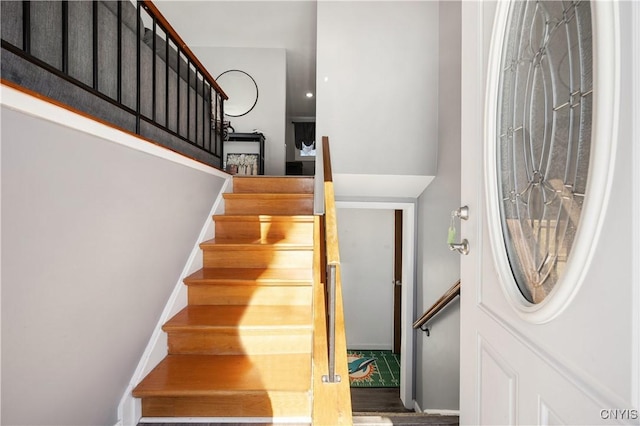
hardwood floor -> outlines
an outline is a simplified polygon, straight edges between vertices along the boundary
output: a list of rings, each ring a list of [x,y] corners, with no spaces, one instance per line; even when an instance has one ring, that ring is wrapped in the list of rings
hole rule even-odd
[[[353,424],[358,426],[391,425],[414,426],[424,425],[439,426],[450,426],[459,425],[459,417],[418,413],[405,408],[400,399],[399,388],[351,388],[353,415]]]
[[[399,388],[364,388],[351,388],[352,410],[355,413],[379,412],[398,413],[415,412],[405,408],[400,399],[400,393]]]
[[[353,424],[359,426],[391,425],[414,426],[426,425],[435,426],[452,426],[460,424],[458,416],[446,416],[422,414],[406,409],[401,402],[399,394],[399,388],[351,388],[352,409],[354,414]],[[201,423],[196,426],[265,426],[265,424],[233,423],[222,424],[212,423]],[[142,424],[138,426],[194,426],[194,424],[167,423],[163,424],[156,423],[154,424]],[[292,423],[285,426],[297,426]]]

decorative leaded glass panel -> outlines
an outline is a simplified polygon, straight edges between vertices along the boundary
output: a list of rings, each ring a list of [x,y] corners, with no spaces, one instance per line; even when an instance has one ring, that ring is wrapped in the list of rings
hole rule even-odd
[[[586,1],[512,1],[510,8],[502,55],[497,118],[497,176],[502,228],[507,255],[516,282],[524,298],[534,304],[542,302],[560,279],[573,245],[583,206],[589,169],[592,113],[592,32],[590,3]]]

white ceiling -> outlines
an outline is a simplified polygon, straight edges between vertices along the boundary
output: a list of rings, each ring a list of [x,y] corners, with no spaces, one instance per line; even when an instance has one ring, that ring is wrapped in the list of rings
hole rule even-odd
[[[316,0],[264,1],[219,1],[215,0],[197,1],[157,0],[153,2],[189,46],[272,48],[286,48],[287,72],[287,92],[288,114],[292,117],[315,117],[315,97],[310,99],[304,95],[308,92],[315,93],[316,69]],[[225,70],[208,70],[214,76]]]

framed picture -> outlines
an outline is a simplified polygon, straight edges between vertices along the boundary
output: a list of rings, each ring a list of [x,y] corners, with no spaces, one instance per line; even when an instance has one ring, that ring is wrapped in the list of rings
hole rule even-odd
[[[233,175],[259,175],[259,168],[258,164],[259,154],[237,153],[228,153],[226,156],[226,164],[225,171]]]

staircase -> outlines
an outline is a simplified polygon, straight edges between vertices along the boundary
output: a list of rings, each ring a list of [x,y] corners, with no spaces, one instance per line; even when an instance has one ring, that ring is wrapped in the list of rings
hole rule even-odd
[[[234,192],[225,194],[225,215],[215,215],[215,238],[201,243],[204,267],[183,280],[188,287],[188,305],[162,327],[168,336],[168,355],[142,381],[133,391],[133,396],[142,399],[142,416],[146,418],[171,417],[229,417],[272,422],[278,420],[311,423],[312,317],[313,251],[314,245],[313,178],[287,177],[233,177]]]

